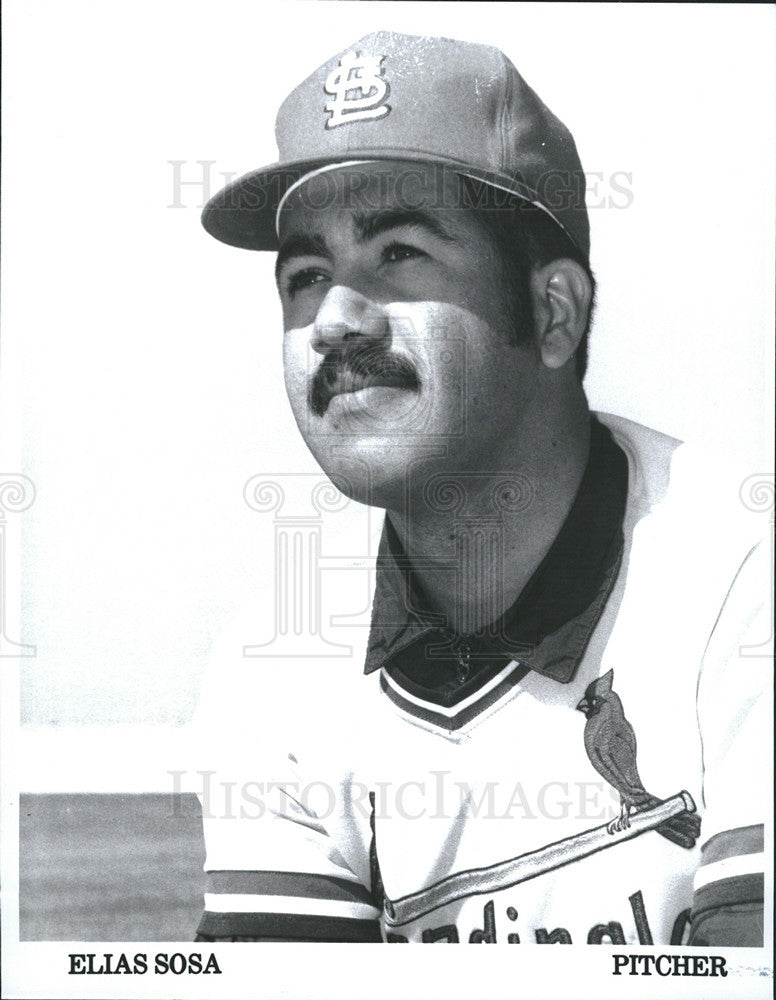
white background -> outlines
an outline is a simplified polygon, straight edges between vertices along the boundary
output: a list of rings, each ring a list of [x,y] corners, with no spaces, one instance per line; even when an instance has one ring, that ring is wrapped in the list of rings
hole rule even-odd
[[[214,192],[223,172],[242,172],[274,160],[273,117],[284,95],[326,58],[375,28],[445,35],[498,44],[575,136],[585,170],[604,175],[591,200],[593,263],[601,287],[587,386],[592,405],[740,456],[753,473],[770,468],[774,202],[773,8],[744,6],[335,3],[57,2],[6,2],[4,40],[2,355],[7,430],[18,427],[21,458],[7,436],[4,467],[33,479],[38,496],[28,512],[9,516],[9,583],[17,577],[15,531],[23,525],[23,640],[37,646],[37,656],[19,661],[25,764],[22,788],[143,787],[155,781],[142,770],[193,711],[200,673],[215,636],[271,567],[272,526],[245,505],[241,488],[252,474],[314,471],[285,403],[280,362],[281,322],[274,292],[271,256],[227,248],[206,236],[198,221],[204,190],[195,184],[175,191],[173,161],[183,161],[182,179],[200,181],[205,160]],[[616,171],[631,174],[629,207],[592,207],[612,193],[609,180]],[[131,768],[121,750],[135,748]],[[94,760],[94,739],[106,751]]]

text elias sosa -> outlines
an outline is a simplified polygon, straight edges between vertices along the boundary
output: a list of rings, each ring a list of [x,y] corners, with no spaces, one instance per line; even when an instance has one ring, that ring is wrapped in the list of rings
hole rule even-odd
[[[149,956],[143,952],[129,956],[122,952],[117,955],[113,953],[104,953],[100,955],[93,953],[69,953],[70,965],[68,974],[84,974],[88,975],[111,974],[145,974],[150,971],[155,974],[221,974],[221,970],[213,953],[206,956],[199,953],[157,953],[152,959],[154,965],[149,965]]]

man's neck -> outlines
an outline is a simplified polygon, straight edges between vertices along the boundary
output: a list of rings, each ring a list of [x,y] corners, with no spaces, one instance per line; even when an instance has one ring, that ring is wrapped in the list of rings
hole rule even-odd
[[[590,439],[590,417],[582,392],[571,419],[567,411],[561,425],[548,420],[527,433],[512,458],[502,454],[486,471],[449,473],[413,492],[409,506],[402,512],[389,511],[389,516],[412,566],[413,574],[429,610],[445,614],[448,628],[459,635],[478,631],[498,619],[516,600],[549,550],[571,509],[587,464]]]

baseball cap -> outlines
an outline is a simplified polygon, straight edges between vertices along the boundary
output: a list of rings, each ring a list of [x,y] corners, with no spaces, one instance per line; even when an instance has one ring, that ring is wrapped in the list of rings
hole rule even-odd
[[[226,244],[249,249],[277,250],[275,222],[277,209],[288,189],[308,174],[334,164],[385,160],[430,163],[479,180],[544,209],[587,258],[589,254],[589,225],[585,201],[585,177],[571,133],[526,83],[508,58],[495,47],[438,37],[414,36],[381,31],[369,34],[327,61],[291,92],[279,109],[275,128],[279,161],[237,178],[208,201],[201,217],[206,231]]]

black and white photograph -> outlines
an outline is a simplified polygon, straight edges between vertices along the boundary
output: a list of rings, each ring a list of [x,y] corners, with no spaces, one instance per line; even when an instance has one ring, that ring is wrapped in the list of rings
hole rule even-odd
[[[776,270],[776,7],[756,4],[498,3],[325,0],[117,3],[4,0],[3,11],[0,573],[2,996],[10,998],[289,998],[768,997],[773,987],[774,274]],[[403,944],[520,945],[494,952],[384,949]]]

